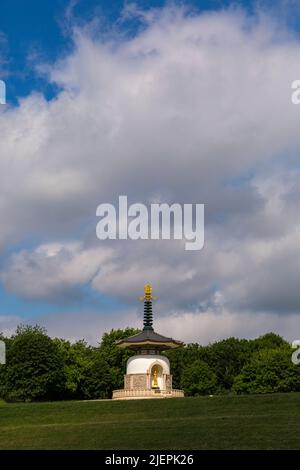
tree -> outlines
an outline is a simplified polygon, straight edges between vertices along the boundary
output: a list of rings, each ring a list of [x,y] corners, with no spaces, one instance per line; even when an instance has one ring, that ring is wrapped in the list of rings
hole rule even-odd
[[[174,388],[180,388],[180,387],[182,372],[187,363],[186,360],[186,347],[180,347],[175,349],[167,351],[164,353],[168,358],[170,362],[170,367],[172,375],[172,383]]]
[[[6,364],[0,366],[0,397],[10,401],[27,400],[37,400],[111,398],[112,390],[122,388],[127,359],[134,354],[132,350],[117,348],[116,340],[137,334],[139,330],[131,328],[112,330],[102,336],[100,343],[97,347],[88,346],[84,341],[71,342],[61,339],[51,339],[43,328],[20,325],[13,337],[6,338],[0,333],[0,338],[6,342]],[[192,344],[165,352],[170,361],[174,388],[182,388],[190,395],[212,393],[222,393],[232,390],[238,393],[261,393],[295,391],[300,391],[300,367],[293,364],[291,360],[292,351],[290,345],[279,336],[273,333],[269,333],[254,340],[242,340],[231,338],[203,347],[197,344]]]
[[[127,349],[121,349],[116,345],[116,341],[139,333],[140,330],[132,328],[128,328],[124,329],[119,329],[115,330],[113,329],[108,333],[104,333],[101,339],[99,350],[105,359],[112,373],[110,392],[109,391],[110,396],[112,391],[114,389],[123,388],[124,375],[126,371],[126,365],[128,358],[135,354],[134,351]]]
[[[217,377],[208,364],[200,360],[195,360],[191,365],[184,368],[181,381],[181,386],[185,392],[189,395],[198,395],[209,394],[215,392],[217,388]]]
[[[111,398],[113,389],[123,388],[124,380],[124,376],[126,369],[126,363],[129,357],[133,355],[135,352],[125,349],[117,348],[116,341],[138,333],[139,330],[131,328],[127,328],[125,329],[113,329],[108,333],[103,334],[99,347],[94,350],[93,360],[86,373],[86,377],[82,384],[82,392],[85,398]]]
[[[0,392],[3,399],[17,401],[23,401],[53,399],[59,398],[63,390],[64,382],[63,359],[57,346],[46,333],[46,331],[38,326],[21,326],[17,327],[16,334],[11,338],[7,352],[7,358],[6,365],[2,366]]]
[[[90,368],[93,363],[95,354],[95,348],[88,346],[86,342],[81,339],[73,344],[69,341],[62,339],[55,338],[54,341],[62,355],[64,365],[63,367],[65,379],[64,390],[64,398],[83,398],[82,391],[82,385],[89,373]]]
[[[249,342],[246,340],[241,340],[233,337],[215,343],[208,346],[201,351],[201,358],[207,362],[217,376],[220,387],[226,390],[230,390],[235,378],[240,372],[245,363],[248,361],[251,353],[249,346]]]
[[[110,367],[106,357],[100,350],[95,350],[93,360],[87,370],[84,380],[82,381],[81,388],[82,394],[85,399],[111,398],[112,390],[119,387],[120,375],[120,369],[117,367]]]
[[[300,368],[291,362],[292,348],[285,346],[274,349],[264,349],[257,351],[243,368],[241,372],[236,378],[232,389],[237,393],[270,393],[283,392],[300,391]]]
[[[262,349],[272,349],[283,346],[288,346],[289,343],[286,341],[280,336],[274,333],[270,332],[255,339],[250,342],[251,344],[251,348],[253,352]]]

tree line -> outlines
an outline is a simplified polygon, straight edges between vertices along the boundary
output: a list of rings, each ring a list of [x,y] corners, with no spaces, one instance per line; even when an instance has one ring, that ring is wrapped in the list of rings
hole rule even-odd
[[[83,339],[73,343],[63,339],[49,337],[45,329],[38,326],[20,325],[9,339],[0,334],[0,339],[6,341],[6,365],[0,365],[0,398],[9,401],[57,400],[110,398],[114,389],[122,388],[127,359],[135,353],[131,351],[117,348],[115,344],[116,340],[136,334],[140,331],[132,328],[112,330],[104,334],[96,347],[88,345]],[[182,388],[187,396],[193,396],[209,394],[241,394],[291,392],[300,391],[300,364],[296,365],[291,361],[292,349],[289,343],[273,332],[252,340],[230,338],[204,346],[197,344],[189,344],[184,347],[164,352],[170,361],[173,378],[173,388]]]

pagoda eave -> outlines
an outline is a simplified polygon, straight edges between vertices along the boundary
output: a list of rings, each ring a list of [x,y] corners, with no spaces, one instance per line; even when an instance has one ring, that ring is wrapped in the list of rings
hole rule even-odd
[[[129,348],[135,350],[137,350],[152,347],[156,349],[158,349],[162,351],[169,349],[174,349],[184,345],[184,343],[178,341],[178,342],[173,341],[171,342],[165,342],[165,343],[153,341],[149,340],[150,341],[134,342],[130,342],[122,341],[118,342],[118,347],[123,348]]]

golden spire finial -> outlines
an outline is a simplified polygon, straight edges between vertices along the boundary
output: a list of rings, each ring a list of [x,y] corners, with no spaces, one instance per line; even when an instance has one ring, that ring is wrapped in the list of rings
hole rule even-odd
[[[146,283],[144,287],[144,295],[139,299],[142,301],[146,300],[147,301],[156,300],[156,297],[152,296],[152,287],[150,283]]]
[[[152,295],[152,287],[150,283],[147,283],[144,287],[144,296],[146,297],[150,297],[151,299]]]

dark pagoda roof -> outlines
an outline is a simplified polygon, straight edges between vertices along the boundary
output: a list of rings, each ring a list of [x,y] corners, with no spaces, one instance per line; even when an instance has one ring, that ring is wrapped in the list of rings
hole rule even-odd
[[[135,335],[116,341],[116,345],[122,348],[128,348],[136,350],[145,348],[149,347],[155,349],[163,350],[176,348],[185,344],[182,342],[159,334],[154,331],[152,325],[153,321],[152,314],[152,301],[154,298],[152,295],[152,288],[150,284],[146,284],[144,291],[144,296],[140,299],[144,301],[144,326],[143,330],[139,333]]]
[[[127,338],[119,340],[115,343],[120,347],[127,347],[131,349],[139,349],[145,346],[151,346],[155,348],[159,348],[160,350],[164,350],[178,347],[184,345],[184,343],[180,341],[161,335],[152,330],[144,330],[137,334]]]

